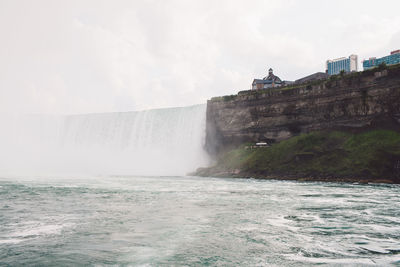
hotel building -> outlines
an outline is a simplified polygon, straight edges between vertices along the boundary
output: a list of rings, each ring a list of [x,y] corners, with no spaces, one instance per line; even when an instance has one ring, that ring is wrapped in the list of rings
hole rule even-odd
[[[326,65],[327,74],[331,75],[335,75],[340,73],[342,71],[346,72],[350,72],[357,71],[358,69],[358,56],[356,55],[350,55],[348,58],[344,57],[336,59],[331,60],[327,60]]]
[[[400,62],[400,49],[391,52],[390,55],[383,57],[380,58],[372,57],[367,60],[363,60],[362,65],[363,63],[363,69],[365,70],[370,69],[374,67],[376,67],[383,63],[384,63],[387,65],[399,64]]]

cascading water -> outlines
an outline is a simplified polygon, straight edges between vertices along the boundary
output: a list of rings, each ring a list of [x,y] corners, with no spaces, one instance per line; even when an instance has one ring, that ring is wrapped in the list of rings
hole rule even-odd
[[[199,166],[207,164],[208,158],[203,148],[205,136],[205,113],[206,105],[198,105],[189,107],[160,109],[132,112],[61,116],[29,115],[31,116],[6,117],[2,118],[2,124],[7,126],[0,133],[2,151],[0,151],[0,171],[9,172],[42,172],[54,173],[58,172],[67,173],[111,174],[150,175],[183,175],[194,170]]]

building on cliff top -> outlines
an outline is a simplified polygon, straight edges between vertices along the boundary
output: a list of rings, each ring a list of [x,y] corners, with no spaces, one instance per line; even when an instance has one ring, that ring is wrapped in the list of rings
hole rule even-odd
[[[326,70],[327,74],[331,75],[335,75],[340,73],[342,71],[347,72],[345,73],[356,71],[358,71],[358,56],[356,55],[350,55],[348,58],[344,57],[331,60],[327,60],[326,65]]]
[[[268,76],[267,76],[262,79],[254,79],[252,85],[252,90],[256,90],[270,88],[283,85],[283,83],[281,79],[277,76],[273,74],[273,69],[271,68],[270,67]]]
[[[370,69],[374,67],[376,67],[383,63],[387,65],[399,64],[400,62],[400,49],[398,50],[392,51],[390,55],[380,58],[372,57],[367,60],[363,60],[362,62],[364,71],[365,70]]]
[[[295,82],[296,84],[300,84],[312,81],[327,79],[330,76],[326,73],[322,72],[317,72],[315,73],[302,78],[296,80]]]

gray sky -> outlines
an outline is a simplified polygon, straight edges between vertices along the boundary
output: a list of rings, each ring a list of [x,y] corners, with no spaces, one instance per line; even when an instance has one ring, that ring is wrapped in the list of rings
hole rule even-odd
[[[230,94],[249,88],[253,78],[262,78],[271,66],[276,74],[286,80],[294,80],[317,71],[324,71],[326,59],[358,54],[360,61],[371,56],[383,56],[396,49],[400,49],[400,0],[367,1],[281,0],[277,1],[261,0],[236,1],[232,0],[170,0],[114,1],[86,0],[75,1],[39,0],[32,1],[0,0],[0,112],[47,113],[63,114],[136,110],[187,105],[202,103],[214,96]]]

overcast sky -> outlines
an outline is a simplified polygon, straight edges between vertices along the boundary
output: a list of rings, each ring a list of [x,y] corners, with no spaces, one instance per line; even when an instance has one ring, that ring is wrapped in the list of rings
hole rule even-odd
[[[137,110],[188,105],[203,103],[213,96],[233,94],[240,90],[249,89],[253,78],[265,77],[268,68],[272,67],[276,75],[285,80],[294,80],[318,71],[325,71],[325,60],[354,54],[359,55],[359,61],[370,56],[383,56],[400,47],[400,0],[365,1],[281,0],[277,1],[261,0],[145,0],[113,1],[87,0],[72,1],[42,0],[0,0],[0,112],[45,113],[65,114]]]

